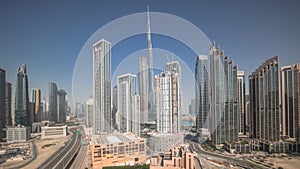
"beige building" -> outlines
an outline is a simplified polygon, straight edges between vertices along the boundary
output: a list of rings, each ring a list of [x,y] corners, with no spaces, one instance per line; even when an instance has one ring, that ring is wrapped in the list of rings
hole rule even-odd
[[[194,155],[189,149],[189,145],[185,144],[181,144],[183,145],[173,147],[173,149],[172,150],[166,151],[164,153],[157,156],[155,156],[151,157],[150,162],[150,169],[193,169],[195,168],[194,161]]]
[[[146,140],[139,137],[131,133],[111,133],[113,134],[94,135],[92,139],[92,160],[93,168],[101,169],[106,166],[120,166],[129,165],[142,164],[146,162]]]

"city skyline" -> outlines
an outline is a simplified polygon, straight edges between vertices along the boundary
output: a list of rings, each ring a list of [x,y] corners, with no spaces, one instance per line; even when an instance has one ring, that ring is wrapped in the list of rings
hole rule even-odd
[[[65,1],[43,1],[31,0],[27,2],[12,3],[4,0],[0,5],[0,168],[94,168],[117,167],[154,169],[165,168],[198,169],[203,168],[297,168],[300,160],[300,58],[297,50],[300,43],[300,9],[300,2],[291,0],[288,4],[278,0],[252,1],[229,0],[225,2],[220,0],[210,1],[199,0],[179,1],[140,0],[124,1],[117,0]]]
[[[1,11],[0,22],[4,25],[0,31],[3,35],[0,43],[3,46],[0,51],[1,57],[0,67],[6,70],[6,77],[8,82],[12,83],[13,97],[15,92],[15,71],[20,64],[27,63],[30,84],[30,88],[40,88],[42,92],[42,98],[47,97],[47,85],[49,81],[57,82],[67,92],[72,100],[72,91],[72,78],[73,68],[79,51],[83,44],[89,36],[99,28],[108,22],[119,17],[137,12],[145,12],[147,5],[143,2],[138,2],[132,5],[135,7],[132,12],[122,11],[114,13],[119,7],[113,6],[109,3],[104,3],[111,10],[110,15],[103,17],[100,16],[99,23],[91,23],[87,20],[82,19],[92,16],[88,13],[76,20],[76,16],[63,15],[69,12],[74,13],[81,5],[83,11],[90,7],[89,3],[83,5],[79,2],[74,2],[71,9],[64,10],[64,2],[61,3],[61,8],[57,9],[58,14],[52,13],[57,5],[50,2],[45,11],[35,10],[30,10],[31,6],[19,3],[14,8],[7,2],[3,2],[0,8],[6,8]],[[240,68],[245,70],[245,76],[248,76],[256,65],[256,62],[262,62],[266,59],[275,55],[281,56],[280,66],[289,65],[297,62],[296,51],[294,50],[300,41],[297,31],[292,31],[300,27],[297,21],[298,11],[289,9],[299,6],[298,2],[283,5],[272,1],[272,10],[268,13],[263,9],[267,9],[267,2],[254,2],[244,5],[238,2],[234,5],[222,4],[222,2],[199,2],[194,1],[194,5],[186,4],[190,10],[180,9],[180,5],[173,4],[167,5],[163,2],[154,1],[148,4],[151,12],[163,12],[173,14],[188,20],[203,31],[211,40],[216,40],[230,55],[239,65]],[[164,48],[173,52],[184,60],[192,70],[196,59],[196,55],[189,51],[180,43],[168,38],[154,34],[151,37],[155,47]],[[145,48],[145,35],[138,35],[116,45],[113,50],[115,57],[113,57],[112,70],[116,68],[117,63],[122,60],[122,55],[125,56],[133,50]],[[59,14],[63,17],[56,22],[61,23],[66,20],[72,25],[82,22],[87,24],[83,24],[79,27],[89,31],[78,34],[79,28],[72,27],[72,32],[61,31],[69,27],[67,24],[58,24],[58,29],[52,29],[55,22],[53,19]],[[220,14],[224,9],[217,6],[224,6],[232,10],[226,10],[226,16],[242,22],[245,26],[234,23]],[[21,49],[26,48],[23,50],[11,50],[8,44],[12,43],[11,38],[19,41],[26,45],[16,45]],[[218,13],[211,15],[203,15],[210,7],[216,4]],[[225,28],[217,29],[211,21],[217,18]],[[234,13],[237,6],[245,10],[239,16],[235,16]],[[18,23],[16,18],[22,11],[29,14],[22,15],[22,23]],[[36,3],[34,4],[42,9],[46,7],[43,3]],[[42,14],[40,16],[35,15],[36,21],[30,19],[33,14]],[[14,30],[20,32],[20,36],[15,38]],[[23,24],[23,29],[20,31],[16,24]],[[57,65],[55,69],[50,69],[47,65]],[[45,38],[48,39],[47,43],[38,43]],[[128,49],[124,49],[124,43],[130,44]],[[51,38],[44,32],[47,31],[51,35],[56,35]],[[251,13],[251,9],[256,9],[256,14]],[[72,43],[65,45],[68,40],[72,39]],[[63,45],[63,50],[59,49],[57,45]],[[242,36],[228,36],[234,33]],[[248,20],[253,21],[253,23],[244,23]],[[236,31],[237,27],[241,27],[241,31]],[[65,32],[65,36],[60,36],[61,32]],[[51,24],[46,29],[43,25]],[[202,12],[198,12],[197,8],[202,9]],[[9,7],[15,10],[8,11]],[[43,19],[50,21],[45,23]],[[18,10],[20,6],[25,6]],[[58,36],[62,40],[57,40]],[[7,29],[11,27],[16,29]],[[262,38],[267,36],[271,38]],[[283,10],[275,10],[279,8]],[[74,36],[74,33],[79,36]]]

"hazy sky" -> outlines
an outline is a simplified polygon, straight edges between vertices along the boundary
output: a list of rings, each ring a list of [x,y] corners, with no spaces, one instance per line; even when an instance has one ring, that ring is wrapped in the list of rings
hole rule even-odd
[[[1,0],[0,5],[0,67],[7,71],[7,81],[12,82],[14,91],[15,86],[17,67],[23,63],[27,64],[30,88],[41,88],[43,96],[47,96],[47,86],[49,81],[56,82],[59,88],[67,91],[70,96],[72,92],[72,76],[76,59],[83,45],[91,35],[104,25],[123,16],[135,13],[145,12],[148,3],[152,12],[168,13],[185,19],[193,24],[203,31],[211,41],[216,41],[235,63],[239,65],[239,69],[244,69],[247,76],[259,66],[262,62],[278,54],[281,66],[300,62],[300,56],[298,50],[300,46],[300,1],[283,1],[272,0],[256,1],[252,0],[202,1],[153,0],[149,1],[136,0],[120,1],[98,1],[68,0],[64,1],[56,0],[43,1],[39,0],[31,1]],[[182,44],[170,38],[153,35],[153,47],[168,50],[179,56],[194,71],[195,56]],[[113,59],[113,70],[121,62],[123,57],[146,47],[146,36],[141,35],[120,43],[116,47],[115,52],[117,56],[112,55]]]

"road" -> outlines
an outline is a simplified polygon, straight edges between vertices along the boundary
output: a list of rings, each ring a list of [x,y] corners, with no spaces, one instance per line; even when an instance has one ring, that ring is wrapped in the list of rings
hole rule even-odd
[[[81,146],[81,147],[73,163],[70,168],[75,169],[82,169],[86,167],[88,166],[82,166],[84,165],[84,161],[88,159],[85,158],[88,157],[87,150],[88,152],[88,145],[85,145]]]
[[[60,162],[63,161],[63,162],[66,160],[63,160],[65,156],[67,156],[74,147],[76,145],[77,145],[79,141],[79,145],[80,143],[80,137],[77,133],[77,128],[72,128],[74,129],[70,129],[70,130],[72,133],[73,134],[71,138],[65,147],[60,149],[53,154],[53,155],[49,157],[49,159],[42,164],[38,169],[53,169],[57,167],[57,165],[61,164]],[[64,169],[68,164],[62,164],[62,165]]]
[[[236,158],[224,156],[224,155],[217,154],[210,152],[205,151],[200,148],[198,144],[190,141],[189,144],[190,142],[191,147],[195,149],[195,150],[199,155],[200,156],[204,158],[210,158],[223,162],[227,162],[231,164],[235,164],[241,167],[246,168],[251,168],[260,169],[265,168],[261,166],[248,161]]]

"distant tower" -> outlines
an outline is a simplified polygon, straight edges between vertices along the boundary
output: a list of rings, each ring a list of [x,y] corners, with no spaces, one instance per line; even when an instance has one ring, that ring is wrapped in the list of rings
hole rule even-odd
[[[34,111],[33,118],[33,122],[40,122],[42,119],[42,113],[41,98],[41,90],[36,88],[35,88],[33,89],[32,90],[32,102],[34,105]]]
[[[5,88],[5,114],[6,122],[6,126],[12,126],[12,109],[11,111],[12,105],[12,87],[11,83],[7,82],[6,81]]]
[[[6,78],[6,74],[5,70],[4,70],[0,68],[0,123],[1,121],[0,128],[0,142],[1,142],[4,136],[3,128],[7,127],[6,126],[5,113],[5,86]]]
[[[198,130],[202,128],[209,128],[209,111],[210,101],[209,92],[210,94],[209,82],[208,57],[204,55],[201,55],[197,57],[195,71],[195,89],[196,103],[195,107],[196,115],[196,126]]]
[[[93,86],[94,106],[93,113],[94,119],[93,124],[94,134],[99,134],[102,132],[109,132],[112,130],[111,107],[111,42],[106,40],[102,39],[93,45]]]
[[[48,112],[49,117],[49,121],[57,122],[58,120],[57,102],[57,95],[58,89],[56,83],[52,82],[49,82],[48,84],[48,88],[49,104],[49,114]]]
[[[88,127],[92,127],[93,125],[93,109],[94,99],[91,98],[86,101],[86,107],[85,105],[86,109],[86,126]]]
[[[66,115],[67,107],[66,97],[67,93],[63,90],[61,88],[58,92],[58,120],[56,121],[61,122],[66,122],[66,117],[67,113]]]
[[[148,66],[149,73],[148,81],[149,85],[148,86],[148,91],[149,89],[148,96],[149,100],[148,101],[148,121],[154,121],[155,119],[155,112],[154,97],[155,93],[154,92],[154,80],[153,63],[153,56],[152,49],[151,36],[150,23],[149,6],[147,8],[147,48]]]
[[[26,68],[26,64],[23,64],[22,66],[18,68],[17,76],[16,81],[15,101],[15,119],[14,117],[15,122],[15,126],[20,125],[28,126],[32,125],[28,123],[30,123],[29,99],[28,84],[28,80]]]

